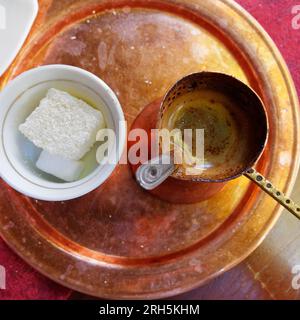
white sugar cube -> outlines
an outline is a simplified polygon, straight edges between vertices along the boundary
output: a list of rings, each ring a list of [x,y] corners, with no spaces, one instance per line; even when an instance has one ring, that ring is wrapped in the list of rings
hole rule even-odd
[[[82,162],[68,159],[64,158],[60,156],[50,154],[46,151],[42,151],[38,160],[36,163],[37,168],[47,173],[52,175],[65,181],[70,182],[78,180],[83,170],[84,166]]]
[[[48,90],[46,97],[41,100],[39,105],[29,116],[24,123],[19,126],[19,130],[31,141],[37,146],[45,150],[52,155],[58,155],[64,158],[72,160],[79,160],[89,151],[96,141],[96,135],[99,129],[105,128],[105,121],[101,112],[96,110],[85,102],[73,96],[66,92],[52,88]]]

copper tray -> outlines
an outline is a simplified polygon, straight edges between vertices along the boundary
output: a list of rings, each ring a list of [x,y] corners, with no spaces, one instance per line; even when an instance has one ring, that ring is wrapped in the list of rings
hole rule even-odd
[[[8,244],[33,267],[52,279],[68,287],[95,296],[113,298],[159,298],[178,294],[200,285],[237,264],[256,248],[277,220],[281,209],[272,199],[242,177],[227,184],[223,190],[211,199],[200,203],[175,205],[162,201],[139,188],[134,180],[129,166],[120,165],[108,181],[97,190],[79,199],[62,203],[36,201],[18,193],[0,180],[0,232]],[[257,168],[288,195],[295,180],[299,162],[299,138],[298,103],[293,83],[283,60],[274,44],[254,19],[233,1],[167,0],[115,0],[72,0],[56,1],[40,0],[40,12],[29,38],[11,67],[1,79],[1,86],[24,70],[43,64],[60,63],[75,65],[91,71],[106,81],[118,95],[130,125],[143,108],[163,95],[170,85],[187,73],[203,70],[219,71],[231,74],[250,84],[261,96],[267,107],[271,130],[268,146]]]

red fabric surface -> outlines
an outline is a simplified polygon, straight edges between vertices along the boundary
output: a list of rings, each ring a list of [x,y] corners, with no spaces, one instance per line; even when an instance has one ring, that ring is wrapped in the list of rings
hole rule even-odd
[[[295,15],[292,12],[292,8],[296,5],[300,5],[300,0],[235,0],[250,12],[269,34],[281,52],[288,66],[294,80],[297,90],[299,96],[300,94],[300,74],[299,70],[300,64],[299,60],[300,56],[300,29],[296,30],[292,29],[292,20]]]
[[[258,20],[274,40],[284,57],[289,67],[295,82],[299,95],[300,93],[300,74],[298,58],[300,58],[300,30],[293,30],[292,25],[292,20],[293,16],[291,11],[293,6],[300,3],[300,1],[290,0],[236,0],[243,6]],[[7,247],[0,238],[0,264],[6,268],[6,290],[0,290],[0,300],[7,299],[66,299],[70,296],[71,290],[65,288],[53,282],[32,269]]]
[[[6,290],[0,290],[0,300],[17,299],[67,299],[72,291],[57,284],[43,276],[33,269],[7,247],[1,238],[0,241],[0,265],[4,266],[6,270]]]

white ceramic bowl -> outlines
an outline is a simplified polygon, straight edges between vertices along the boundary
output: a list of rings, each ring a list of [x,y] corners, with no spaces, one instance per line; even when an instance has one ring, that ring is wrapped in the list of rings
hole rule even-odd
[[[79,197],[93,190],[106,181],[116,167],[116,163],[120,158],[125,144],[126,130],[123,111],[116,96],[106,83],[93,74],[80,68],[64,65],[49,65],[36,68],[23,73],[10,82],[0,94],[0,130],[1,134],[0,149],[0,175],[8,184],[21,193],[39,200],[62,201]],[[107,127],[114,130],[117,138],[114,146],[109,146],[116,152],[108,157],[115,157],[116,161],[108,161],[100,165],[96,161],[96,155],[97,143],[83,160],[86,168],[81,178],[74,182],[68,183],[62,182],[57,179],[38,170],[35,165],[42,149],[37,148],[19,132],[18,127],[37,106],[39,102],[46,94],[47,90],[52,87],[66,91],[90,103],[95,107],[102,105],[101,109],[107,122]]]

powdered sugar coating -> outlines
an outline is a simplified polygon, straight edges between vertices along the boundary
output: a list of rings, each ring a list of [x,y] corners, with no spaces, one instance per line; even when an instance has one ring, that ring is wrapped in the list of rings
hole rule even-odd
[[[37,146],[54,155],[59,155],[67,159],[76,160],[80,160],[91,148],[95,143],[98,130],[105,127],[105,122],[101,112],[93,108],[85,102],[73,96],[66,92],[52,88],[48,90],[46,97],[41,100],[39,105],[18,129],[31,141]]]

